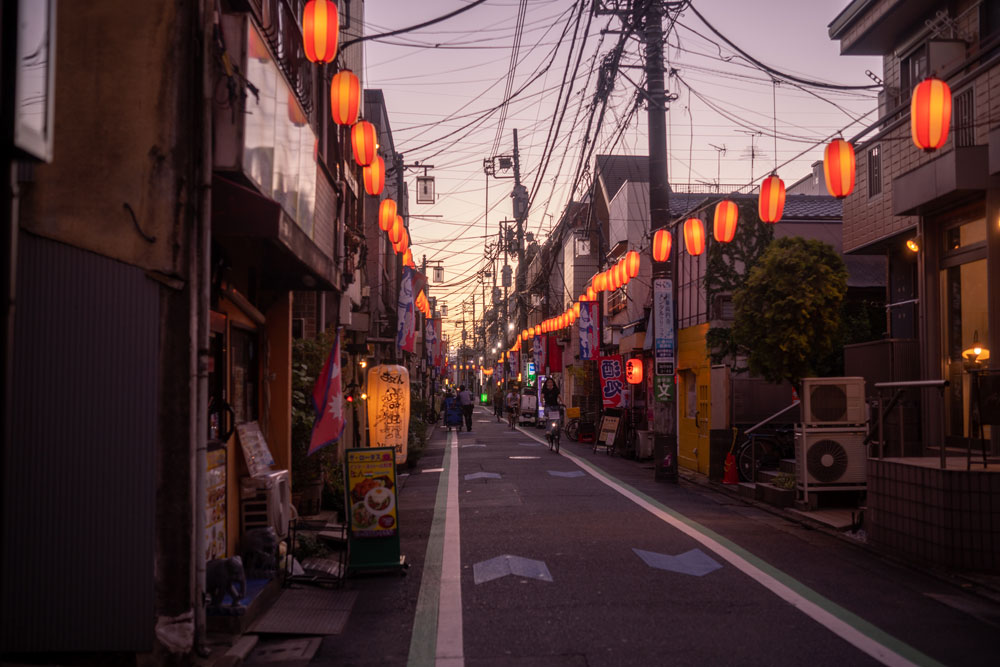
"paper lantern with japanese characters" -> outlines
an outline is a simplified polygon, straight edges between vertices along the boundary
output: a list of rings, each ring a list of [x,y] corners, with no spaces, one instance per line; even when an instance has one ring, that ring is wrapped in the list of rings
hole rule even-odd
[[[391,447],[395,449],[397,464],[405,463],[407,456],[407,444],[410,407],[410,381],[407,369],[400,365],[377,365],[368,370],[368,409],[369,447]]]
[[[643,364],[641,359],[635,358],[627,359],[625,370],[626,379],[629,384],[641,384],[643,380]]]

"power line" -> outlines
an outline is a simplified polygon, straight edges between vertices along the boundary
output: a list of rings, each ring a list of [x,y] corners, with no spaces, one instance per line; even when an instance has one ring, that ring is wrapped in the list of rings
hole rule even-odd
[[[443,21],[465,12],[473,8],[486,2],[486,0],[474,0],[471,3],[454,11],[431,20],[405,28],[377,34],[361,36],[347,41],[341,44],[340,51],[354,44],[371,40],[375,40],[384,38],[417,30]]]

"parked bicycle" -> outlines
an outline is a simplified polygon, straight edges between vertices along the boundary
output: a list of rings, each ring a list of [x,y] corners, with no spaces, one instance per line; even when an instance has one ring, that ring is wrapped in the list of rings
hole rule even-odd
[[[790,427],[774,427],[767,430],[758,430],[747,435],[745,440],[738,445],[736,452],[736,460],[741,481],[750,482],[756,482],[756,472],[762,470],[778,470],[781,459],[794,458],[794,429]]]

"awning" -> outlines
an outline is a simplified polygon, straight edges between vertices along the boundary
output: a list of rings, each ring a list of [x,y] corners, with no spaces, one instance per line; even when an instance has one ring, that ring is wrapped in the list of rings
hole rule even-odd
[[[277,290],[313,290],[328,291],[336,289],[333,279],[335,267],[332,258],[328,257],[282,209],[278,203],[254,189],[215,174],[212,186],[212,239],[230,250],[245,252],[254,258],[263,288]]]

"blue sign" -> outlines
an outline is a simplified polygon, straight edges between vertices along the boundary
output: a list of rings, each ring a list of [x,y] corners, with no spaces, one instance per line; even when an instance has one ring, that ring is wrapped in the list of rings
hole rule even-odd
[[[536,372],[536,367],[534,362],[529,362],[528,365],[528,374],[533,376]]]

